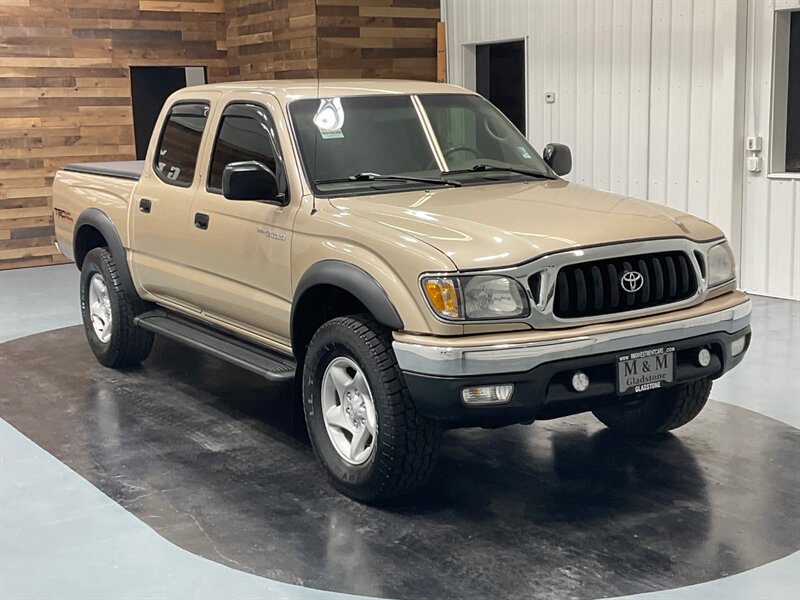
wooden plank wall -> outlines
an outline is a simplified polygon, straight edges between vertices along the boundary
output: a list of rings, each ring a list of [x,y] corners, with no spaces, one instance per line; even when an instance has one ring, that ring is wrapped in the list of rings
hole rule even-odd
[[[55,170],[65,163],[133,159],[134,153],[129,66],[206,66],[209,82],[231,79],[278,79],[321,76],[347,78],[382,77],[436,80],[436,31],[440,0],[0,0],[0,269],[62,262],[53,245],[51,186]]]
[[[64,163],[131,159],[135,158],[128,66],[207,66],[209,81],[226,79],[224,0],[183,0],[179,2],[136,0],[0,0],[0,269],[62,262],[53,245],[51,187],[54,171]]]
[[[351,78],[403,78],[436,80],[437,25],[440,16],[438,0],[227,0],[227,41],[231,77],[235,79],[278,79],[314,77]]]
[[[437,26],[440,16],[440,0],[317,0],[317,15],[319,42],[319,77],[342,78],[392,78],[436,80]]]
[[[316,21],[315,0],[227,0],[227,38],[229,74],[232,79],[242,80],[316,77],[317,62],[316,55]]]

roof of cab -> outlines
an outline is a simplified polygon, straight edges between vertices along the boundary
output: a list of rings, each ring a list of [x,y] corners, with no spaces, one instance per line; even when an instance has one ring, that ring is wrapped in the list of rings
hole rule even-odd
[[[474,92],[455,85],[433,82],[405,80],[375,79],[349,80],[325,79],[299,79],[295,80],[270,80],[217,83],[184,88],[181,95],[199,91],[244,92],[263,92],[272,94],[280,100],[290,101],[305,98],[358,96],[388,94],[421,94],[462,93],[474,94]]]

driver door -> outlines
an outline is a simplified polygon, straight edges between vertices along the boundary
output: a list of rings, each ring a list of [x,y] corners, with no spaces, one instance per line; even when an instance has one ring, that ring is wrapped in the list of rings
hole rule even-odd
[[[292,296],[291,279],[291,255],[292,225],[300,201],[291,202],[278,136],[268,108],[265,104],[235,101],[227,105],[221,114],[215,140],[203,171],[206,175],[195,196],[192,207],[194,223],[191,246],[194,250],[195,298],[205,318],[226,326],[233,326],[270,339],[280,344],[288,344]],[[284,190],[288,204],[282,205],[260,201],[227,200],[222,193],[222,173],[228,164],[241,161],[258,161],[270,168],[277,176],[280,188]]]

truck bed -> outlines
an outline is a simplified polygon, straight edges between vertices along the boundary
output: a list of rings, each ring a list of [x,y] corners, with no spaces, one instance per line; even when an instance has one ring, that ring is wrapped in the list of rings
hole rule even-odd
[[[144,165],[144,160],[140,161],[125,161],[80,163],[68,164],[62,167],[63,170],[82,173],[138,181],[141,175]]]
[[[73,240],[74,228],[81,214],[89,208],[99,209],[114,225],[124,247],[128,244],[127,233],[128,210],[132,195],[143,171],[144,161],[119,161],[70,164],[58,170],[53,183],[53,203],[55,235],[61,252],[69,258],[73,258]]]

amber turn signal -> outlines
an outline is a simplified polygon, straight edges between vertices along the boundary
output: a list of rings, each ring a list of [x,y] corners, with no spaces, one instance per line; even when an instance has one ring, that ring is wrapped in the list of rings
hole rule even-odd
[[[447,319],[457,319],[461,317],[458,296],[457,282],[454,278],[442,277],[433,277],[423,280],[423,287],[427,300],[434,311],[440,316]]]

